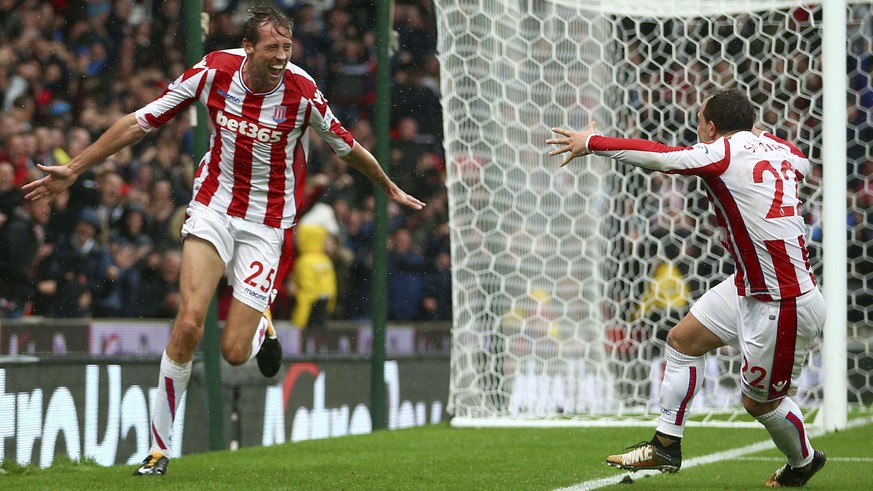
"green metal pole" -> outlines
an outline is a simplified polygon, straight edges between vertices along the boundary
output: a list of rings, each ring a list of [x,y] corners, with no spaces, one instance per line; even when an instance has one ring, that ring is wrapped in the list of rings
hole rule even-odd
[[[221,379],[221,372],[217,301],[217,296],[213,296],[205,321],[205,329],[202,348],[204,352],[204,375],[207,400],[207,426],[209,434],[209,450],[221,450],[226,449],[224,434],[223,393]]]
[[[205,329],[202,346],[204,354],[206,395],[209,436],[209,447],[212,451],[225,449],[223,408],[223,397],[221,381],[221,371],[217,305],[217,298],[213,297],[205,321]],[[183,1],[183,12],[185,24],[186,62],[189,67],[195,64],[203,57],[203,40],[204,34],[200,19],[202,8],[201,0]],[[197,123],[192,129],[192,146],[195,160],[206,153],[208,140],[205,108],[196,104]]]
[[[388,299],[387,288],[387,196],[378,188],[375,193],[375,225],[373,265],[372,314],[373,340],[371,378],[371,415],[374,430],[386,428],[384,365],[386,358],[385,337]],[[376,100],[374,115],[374,129],[376,141],[375,156],[384,168],[389,159],[390,147],[389,131],[391,102],[390,39],[393,0],[377,0],[377,36],[376,40],[377,54],[377,77]]]

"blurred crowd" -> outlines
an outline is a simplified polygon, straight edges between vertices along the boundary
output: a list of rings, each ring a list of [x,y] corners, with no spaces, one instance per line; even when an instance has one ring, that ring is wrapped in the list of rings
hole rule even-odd
[[[174,316],[179,304],[180,231],[199,155],[193,155],[190,117],[178,116],[155,134],[109,158],[52,201],[24,201],[20,186],[42,176],[35,164],[64,165],[117,120],[157,97],[186,67],[183,3],[179,0],[0,0],[0,319],[26,316],[166,318]],[[390,160],[382,163],[400,187],[428,204],[417,213],[388,204],[389,320],[449,320],[451,313],[448,218],[434,14],[431,0],[397,0],[394,10],[394,28],[400,39],[391,61],[393,75]],[[326,95],[334,112],[362,145],[374,151],[373,109],[376,96],[375,7],[366,0],[314,0],[310,2],[276,1],[294,21],[292,62],[308,70]],[[371,182],[358,176],[310,131],[308,212],[300,219],[327,232],[316,234],[316,253],[329,258],[336,287],[329,293],[329,318],[360,320],[370,316],[375,197]],[[209,18],[204,51],[241,47],[240,27],[251,1],[205,0],[202,5]],[[309,288],[306,275],[290,272],[280,283],[273,316],[290,320],[297,296]],[[229,297],[224,284],[219,295],[219,314]]]

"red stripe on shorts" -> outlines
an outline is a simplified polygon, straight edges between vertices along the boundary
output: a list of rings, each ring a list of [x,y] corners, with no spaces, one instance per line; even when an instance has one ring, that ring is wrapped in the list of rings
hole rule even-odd
[[[780,307],[777,324],[777,335],[775,345],[773,361],[770,372],[770,385],[768,395],[768,399],[772,400],[786,395],[790,387],[795,355],[797,331],[797,319],[796,298],[780,300]]]

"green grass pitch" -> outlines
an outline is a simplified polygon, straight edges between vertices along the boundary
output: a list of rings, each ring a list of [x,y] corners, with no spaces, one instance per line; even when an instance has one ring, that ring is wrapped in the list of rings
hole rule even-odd
[[[769,474],[783,464],[778,451],[772,448],[723,460],[691,466],[674,475],[631,475],[634,484],[620,483],[615,478],[628,474],[604,465],[605,456],[651,436],[652,430],[643,428],[471,429],[456,429],[444,424],[404,430],[382,431],[364,435],[191,455],[172,460],[166,477],[132,477],[135,466],[102,467],[95,464],[60,462],[48,469],[21,466],[5,461],[0,472],[0,489],[20,490],[115,489],[195,490],[210,489],[245,490],[266,489],[323,490],[510,490],[597,489],[744,490],[761,488]],[[868,416],[866,425],[813,438],[814,446],[828,453],[828,464],[806,488],[813,490],[873,490],[873,424]],[[683,462],[769,440],[764,429],[735,429],[688,427],[683,444]],[[612,483],[597,482],[612,477]]]

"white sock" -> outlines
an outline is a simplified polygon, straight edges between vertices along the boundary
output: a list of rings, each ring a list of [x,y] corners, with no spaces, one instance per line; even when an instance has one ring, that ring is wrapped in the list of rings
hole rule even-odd
[[[655,408],[659,407],[660,388],[664,373],[664,360],[659,356],[653,356],[651,359],[651,368],[649,380],[649,408]]]
[[[705,356],[690,356],[680,353],[668,345],[665,352],[666,367],[660,390],[660,406],[661,412],[656,430],[667,435],[679,438],[683,436],[688,414],[694,397],[702,385],[704,377]]]
[[[250,355],[249,360],[254,359],[258,353],[267,335],[268,322],[266,317],[262,316],[259,323],[252,340],[252,346]]]
[[[159,451],[169,458],[170,453],[173,424],[176,412],[186,390],[191,375],[192,361],[182,364],[172,361],[164,350],[161,362],[159,379],[151,428],[152,441],[150,452]]]
[[[797,405],[790,398],[785,397],[777,408],[769,413],[763,415],[756,418],[767,430],[777,447],[786,455],[788,463],[793,467],[801,467],[810,463],[813,458],[813,449],[808,438],[802,413]]]

